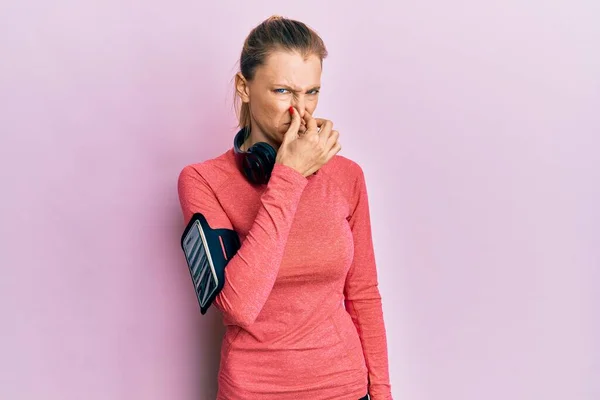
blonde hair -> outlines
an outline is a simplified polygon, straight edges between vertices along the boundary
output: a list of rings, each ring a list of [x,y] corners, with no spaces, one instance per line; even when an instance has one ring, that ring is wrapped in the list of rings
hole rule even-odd
[[[239,62],[241,75],[248,81],[253,80],[257,68],[265,63],[270,52],[277,50],[296,51],[304,57],[315,55],[319,57],[321,62],[326,58],[328,53],[323,41],[318,34],[304,23],[277,15],[273,15],[254,28],[245,39]],[[250,114],[249,103],[241,103],[236,90],[235,95],[235,106],[239,129],[250,125]]]

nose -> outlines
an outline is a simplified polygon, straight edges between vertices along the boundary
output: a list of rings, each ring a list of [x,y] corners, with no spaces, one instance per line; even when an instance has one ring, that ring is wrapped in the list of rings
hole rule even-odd
[[[303,97],[299,96],[293,100],[291,105],[298,110],[299,114],[300,117],[303,118],[305,113],[305,102]]]

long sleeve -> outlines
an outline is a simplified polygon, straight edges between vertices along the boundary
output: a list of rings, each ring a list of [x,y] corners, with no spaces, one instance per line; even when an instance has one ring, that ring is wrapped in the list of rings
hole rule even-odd
[[[225,280],[223,288],[216,298],[214,303],[223,314],[225,323],[237,325],[246,328],[255,321],[271,292],[277,276],[287,240],[302,193],[308,181],[302,174],[287,166],[277,163],[274,167],[269,181],[260,199],[260,207],[251,228],[236,255],[230,259],[225,270]],[[193,214],[199,212],[205,216],[210,226],[214,229],[220,228],[233,229],[230,221],[207,181],[195,166],[189,165],[181,171],[178,181],[178,192],[181,206],[186,223],[190,220]]]
[[[378,282],[371,230],[369,206],[364,174],[360,166],[355,164],[358,170],[353,192],[349,222],[353,236],[355,249],[354,258],[347,276],[344,288],[346,310],[350,315],[359,333],[368,372],[369,392],[371,400],[392,400],[391,387],[389,379],[387,341],[382,309],[381,297],[378,288]]]

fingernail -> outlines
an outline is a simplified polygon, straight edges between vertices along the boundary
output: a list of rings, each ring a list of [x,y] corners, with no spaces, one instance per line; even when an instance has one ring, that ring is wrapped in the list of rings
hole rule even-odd
[[[290,106],[289,109],[290,114],[292,115],[294,114],[294,110],[293,106]]]

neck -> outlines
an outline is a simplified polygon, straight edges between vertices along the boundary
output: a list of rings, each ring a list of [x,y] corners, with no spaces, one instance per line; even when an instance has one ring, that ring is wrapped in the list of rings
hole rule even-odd
[[[281,143],[276,143],[270,138],[261,131],[255,124],[250,124],[250,132],[247,138],[240,147],[242,151],[246,151],[254,144],[259,142],[263,142],[267,143],[273,147],[277,151]]]

